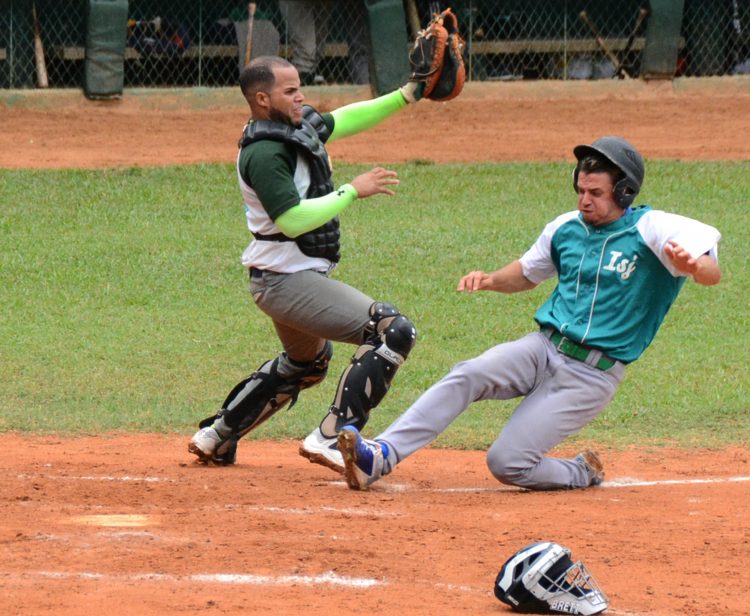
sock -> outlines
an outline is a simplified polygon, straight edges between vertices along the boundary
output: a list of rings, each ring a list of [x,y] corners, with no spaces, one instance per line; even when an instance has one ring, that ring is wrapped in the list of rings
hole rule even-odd
[[[375,441],[380,445],[383,457],[383,465],[382,474],[385,475],[390,473],[395,466],[397,462],[397,458],[394,451],[391,448],[385,441],[377,440]]]

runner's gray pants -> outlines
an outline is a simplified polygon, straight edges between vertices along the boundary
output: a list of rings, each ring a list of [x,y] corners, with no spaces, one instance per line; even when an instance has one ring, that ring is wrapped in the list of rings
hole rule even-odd
[[[579,461],[549,457],[543,455],[595,419],[611,400],[624,375],[624,365],[619,362],[605,372],[559,353],[542,333],[532,333],[518,340],[498,345],[475,358],[456,364],[447,375],[429,389],[382,433],[376,437],[390,446],[398,462],[434,440],[455,419],[474,402],[485,400],[504,400],[523,397],[487,454],[487,464],[494,476],[501,482],[537,490],[584,487],[590,484],[586,468]]]

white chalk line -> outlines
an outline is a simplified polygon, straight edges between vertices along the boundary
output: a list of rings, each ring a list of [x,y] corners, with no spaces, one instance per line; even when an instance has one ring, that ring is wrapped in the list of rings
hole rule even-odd
[[[146,573],[127,575],[112,575],[94,572],[68,572],[36,571],[19,574],[0,572],[0,579],[14,580],[33,579],[43,579],[66,580],[72,579],[130,583],[135,581],[142,582],[165,582],[172,583],[179,582],[235,585],[278,586],[304,585],[308,586],[325,585],[365,589],[389,584],[385,579],[345,577],[330,571],[316,575],[282,575],[278,576],[251,574],[223,573],[201,573],[186,575],[176,575],[157,573]]]
[[[606,481],[599,485],[596,489],[613,489],[639,487],[718,484],[749,482],[750,477],[742,476],[738,477],[690,479],[642,480],[625,478],[616,480]],[[509,486],[489,487],[470,487],[436,488],[417,487],[408,484],[390,483],[386,481],[374,485],[383,491],[392,492],[465,493],[514,493],[528,491],[523,488]],[[345,482],[335,481],[330,484],[346,486]]]
[[[222,573],[201,573],[186,575],[175,575],[159,573],[146,573],[127,575],[112,575],[88,571],[78,572],[29,571],[20,574],[0,572],[0,580],[17,581],[42,579],[57,580],[68,580],[72,579],[124,583],[140,582],[173,583],[196,583],[253,586],[291,586],[295,585],[312,586],[330,586],[365,589],[387,586],[392,583],[386,579],[360,578],[341,576],[331,571],[312,576],[298,575],[286,575],[276,576],[252,574]],[[431,586],[436,589],[459,593],[491,596],[492,590],[468,585],[437,582],[431,582],[427,580],[412,580],[412,584]],[[609,613],[625,616],[645,616],[643,613],[609,608]]]
[[[232,504],[221,507],[227,510],[258,511],[273,513],[279,513],[289,515],[316,515],[322,512],[364,517],[382,518],[387,517],[397,517],[401,515],[400,513],[350,507],[340,507],[322,506],[298,508],[290,507],[268,506],[242,505],[230,505]]]
[[[679,485],[701,485],[750,482],[750,476],[737,476],[722,478],[670,479],[656,480],[642,480],[631,478],[624,478],[605,481],[597,487],[607,489]],[[495,493],[524,491],[525,489],[511,486],[435,488],[416,487],[408,484],[386,482],[375,484],[384,491],[399,492],[467,493]],[[122,476],[77,476],[40,474],[32,475],[24,474],[19,474],[16,479],[25,480],[36,478],[55,480],[84,481],[128,482],[176,482],[174,478],[156,477],[148,476],[144,477]],[[332,512],[349,513],[356,515],[378,515],[373,512],[364,511],[355,509],[341,509],[330,507],[308,508],[293,508],[255,507],[255,509],[301,515],[323,510]],[[337,480],[328,482],[329,485],[333,485],[346,487],[346,482]],[[224,505],[229,508],[234,505]]]
[[[79,476],[63,475],[41,474],[18,474],[17,479],[25,481],[32,479],[66,480],[73,481],[90,481],[113,482],[122,482],[126,483],[133,482],[155,483],[162,482],[168,482],[173,483],[177,480],[170,478],[148,476],[142,477],[135,477],[126,475],[117,477],[115,476]]]

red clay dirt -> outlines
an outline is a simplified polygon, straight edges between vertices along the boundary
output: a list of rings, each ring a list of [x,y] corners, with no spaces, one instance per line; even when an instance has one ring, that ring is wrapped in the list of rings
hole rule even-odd
[[[504,560],[529,542],[553,539],[585,562],[611,600],[610,614],[635,616],[730,615],[749,614],[747,554],[750,550],[750,451],[738,445],[719,450],[644,448],[616,451],[598,447],[606,467],[605,484],[592,490],[536,493],[501,486],[489,475],[482,452],[422,449],[367,493],[349,491],[339,476],[298,456],[296,442],[243,441],[238,465],[231,468],[199,467],[186,452],[188,425],[184,435],[117,434],[80,437],[4,434],[0,457],[0,608],[8,615],[231,614],[510,614],[492,595],[493,580]],[[390,163],[417,159],[437,161],[572,160],[571,146],[606,133],[626,135],[650,158],[750,159],[750,81],[726,80],[721,82],[660,84],[469,84],[460,98],[445,104],[422,102],[363,135],[330,146],[335,161]],[[0,96],[0,166],[7,168],[99,167],[230,161],[247,112],[234,93],[213,96],[139,92],[110,103],[85,101],[76,93],[49,93]],[[327,109],[368,95],[356,89],[311,89],[307,100]],[[575,454],[564,446],[555,455]]]
[[[676,84],[632,82],[516,83],[469,83],[460,97],[446,103],[423,102],[410,107],[367,132],[331,144],[330,151],[334,161],[380,163],[428,160],[439,162],[572,160],[572,146],[608,134],[619,134],[632,140],[647,158],[726,160],[750,158],[750,113],[750,78],[677,80]],[[219,94],[145,90],[115,101],[89,101],[75,93],[53,91],[0,97],[0,166],[7,168],[98,167],[235,161],[237,141],[249,113],[239,92],[221,90]],[[307,91],[307,101],[324,111],[371,96],[364,87],[316,88]]]

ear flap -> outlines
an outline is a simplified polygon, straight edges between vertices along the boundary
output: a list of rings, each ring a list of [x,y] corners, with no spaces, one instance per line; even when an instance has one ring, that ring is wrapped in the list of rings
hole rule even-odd
[[[632,188],[627,178],[624,178],[615,184],[614,191],[614,196],[615,200],[621,208],[625,209],[632,204],[637,194]]]

